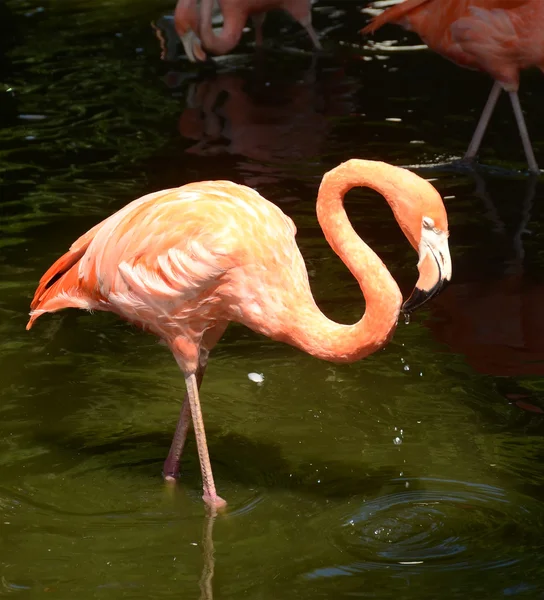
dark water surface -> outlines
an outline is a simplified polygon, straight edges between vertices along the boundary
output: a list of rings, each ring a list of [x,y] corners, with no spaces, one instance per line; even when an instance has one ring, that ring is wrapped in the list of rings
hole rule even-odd
[[[362,42],[356,31],[366,22],[356,3],[319,4],[314,19],[328,53],[313,63],[306,34],[279,14],[268,23],[273,49],[255,57],[249,33],[235,55],[220,60],[216,71],[199,72],[185,60],[163,61],[150,22],[173,10],[174,1],[108,0],[9,1],[0,5],[0,426],[0,596],[67,599],[106,598],[394,599],[544,597],[544,269],[544,187],[519,171],[525,161],[507,100],[503,99],[482,148],[483,167],[477,175],[442,166],[420,170],[444,195],[450,217],[454,281],[441,297],[399,327],[389,347],[360,363],[342,367],[324,363],[232,325],[214,354],[201,392],[210,448],[219,491],[229,502],[228,512],[211,522],[201,504],[200,473],[192,436],[187,447],[179,487],[166,490],[160,477],[185,385],[168,351],[147,335],[109,315],[67,311],[40,319],[32,332],[25,331],[29,303],[39,277],[76,237],[130,200],[147,192],[206,178],[226,178],[251,185],[294,218],[320,307],[342,322],[355,322],[364,307],[358,286],[325,242],[315,219],[315,198],[322,173],[349,157],[379,159],[401,165],[433,165],[462,155],[491,84],[486,76],[462,70],[427,51],[382,52],[350,46]],[[350,193],[347,206],[357,230],[386,262],[406,295],[416,279],[416,258],[378,194],[362,189]],[[523,75],[521,97],[539,161],[544,164],[543,79],[537,72]],[[391,27],[375,38],[417,45],[417,38]],[[252,371],[265,375],[261,386],[247,378]]]

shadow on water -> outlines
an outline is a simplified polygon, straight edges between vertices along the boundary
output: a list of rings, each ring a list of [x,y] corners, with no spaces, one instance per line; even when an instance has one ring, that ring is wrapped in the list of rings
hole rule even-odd
[[[366,20],[355,3],[316,4],[314,22],[327,50],[317,58],[310,53],[305,33],[280,14],[267,21],[265,52],[255,53],[250,30],[235,53],[198,69],[178,54],[182,47],[164,32],[162,49],[156,27],[168,28],[172,2],[117,1],[37,2],[0,3],[0,360],[0,595],[94,598],[344,598],[541,598],[543,591],[544,402],[541,293],[544,269],[543,184],[518,172],[523,159],[507,102],[500,104],[482,148],[486,164],[472,171],[451,163],[464,152],[490,85],[486,77],[457,68],[420,47],[416,36],[392,28],[371,44],[356,33]],[[210,449],[219,491],[230,502],[225,514],[208,514],[202,505],[198,459],[192,435],[183,454],[181,481],[174,488],[163,487],[160,475],[183,392],[183,380],[170,355],[155,340],[108,315],[69,311],[41,318],[30,334],[24,330],[30,297],[42,272],[78,235],[132,199],[150,191],[199,180],[225,178],[254,187],[293,217],[317,302],[328,316],[349,324],[359,318],[365,306],[357,284],[329,249],[315,218],[315,197],[324,171],[353,156],[409,166],[433,182],[446,200],[455,277],[449,288],[406,325],[401,322],[389,347],[356,365],[329,365],[232,325],[213,355],[201,392]],[[383,259],[406,295],[414,283],[416,257],[392,219],[389,207],[371,190],[353,190],[345,202],[355,228]],[[521,92],[538,158],[543,156],[542,129],[537,118],[540,80],[529,73]],[[264,376],[258,385],[247,376],[256,371]],[[384,38],[397,36],[401,51]]]

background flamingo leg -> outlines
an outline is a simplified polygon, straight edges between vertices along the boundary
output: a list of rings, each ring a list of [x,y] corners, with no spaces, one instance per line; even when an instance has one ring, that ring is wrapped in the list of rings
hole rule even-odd
[[[522,111],[517,91],[509,92],[510,98],[519,131],[530,172],[538,174],[540,171],[534,155],[533,149],[530,140],[525,120]]]
[[[503,88],[499,82],[495,81],[474,133],[464,158],[467,160],[471,160],[475,158],[492,115],[498,99]]]
[[[281,7],[296,21],[306,30],[316,50],[322,50],[322,47],[316,32],[312,24],[311,8],[309,2],[307,6],[303,6],[299,4],[285,6]]]
[[[254,25],[255,31],[255,43],[257,47],[261,47],[263,44],[263,25],[266,17],[266,13],[257,13],[252,16],[252,20]]]
[[[307,17],[300,21],[301,25],[305,28],[316,50],[322,50],[322,46],[315,30],[313,27],[311,20],[311,15],[308,15]]]

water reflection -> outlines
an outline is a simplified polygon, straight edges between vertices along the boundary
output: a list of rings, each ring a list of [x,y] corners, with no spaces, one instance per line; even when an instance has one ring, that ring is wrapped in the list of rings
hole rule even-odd
[[[517,223],[512,230],[504,224],[482,176],[477,175],[477,195],[481,197],[486,208],[486,216],[495,233],[501,237],[506,254],[501,271],[494,276],[482,272],[473,273],[470,281],[454,282],[430,308],[434,318],[429,321],[429,326],[439,340],[445,342],[454,351],[464,355],[471,366],[480,373],[499,376],[544,375],[544,284],[539,281],[534,281],[526,275],[524,267],[525,254],[523,237],[527,230],[538,182],[538,177],[530,177],[526,183],[524,197],[511,199],[518,208]]]
[[[326,151],[326,143],[332,131],[335,119],[347,116],[353,111],[352,93],[357,83],[339,66],[321,69],[315,59],[288,73],[265,60],[252,69],[225,70],[192,82],[188,86],[186,94],[186,106],[179,118],[178,129],[183,139],[196,142],[187,147],[185,152],[208,157],[228,154],[246,158],[239,166],[246,175],[244,183],[251,186],[280,183],[283,179],[293,177],[293,170],[305,162],[315,160]],[[170,81],[175,80],[170,73]]]
[[[214,508],[206,507],[206,516],[204,521],[202,537],[202,544],[203,564],[202,573],[199,581],[200,591],[200,600],[213,600],[213,579],[215,568],[215,552],[213,540],[213,528],[217,516],[217,512]]]

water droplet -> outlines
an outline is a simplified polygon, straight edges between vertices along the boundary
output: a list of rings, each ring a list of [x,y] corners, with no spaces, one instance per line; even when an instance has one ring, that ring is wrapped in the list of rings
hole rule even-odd
[[[260,384],[264,381],[264,374],[262,373],[261,373],[252,372],[248,373],[248,379],[255,383]]]
[[[403,367],[404,371],[408,371],[410,370],[410,366],[408,365],[406,365]]]
[[[410,324],[410,313],[404,313],[404,321],[406,325]]]
[[[393,443],[396,445],[398,445],[402,444],[402,439],[400,437],[396,437],[393,439]]]

